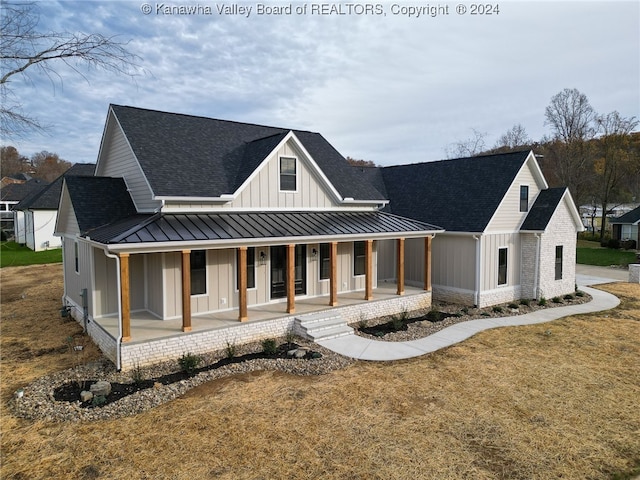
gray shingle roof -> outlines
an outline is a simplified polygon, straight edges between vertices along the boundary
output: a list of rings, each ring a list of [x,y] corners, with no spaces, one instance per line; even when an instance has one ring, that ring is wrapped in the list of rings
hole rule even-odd
[[[521,151],[511,153],[482,156],[381,168],[382,176],[390,204],[387,209],[393,213],[425,222],[441,225],[446,231],[477,232],[484,231],[530,152]]]
[[[14,206],[14,210],[24,210],[28,209],[37,210],[57,210],[62,189],[63,179],[69,176],[89,176],[94,174],[95,168],[95,164],[78,163],[73,165],[64,173],[52,182],[41,189],[24,198],[21,202]]]
[[[546,228],[552,216],[567,190],[566,187],[543,189],[539,194],[531,208],[520,229],[523,231],[544,231]]]
[[[120,220],[137,216],[137,212],[123,178],[118,178],[87,176],[67,176],[65,180],[78,225],[82,234],[87,234],[91,237],[91,231],[97,228],[109,225]]]
[[[33,178],[23,183],[8,184],[0,189],[0,198],[4,201],[14,201],[19,202],[39,191],[50,183],[41,179]]]
[[[634,224],[640,221],[640,207],[635,208],[637,209],[632,210],[621,216],[614,219],[612,219],[610,223],[621,224]]]
[[[342,197],[352,197],[357,200],[384,200],[381,194],[368,183],[359,181],[348,163],[320,134],[316,133],[250,124],[115,105],[110,105],[124,132],[156,196],[174,196],[217,197],[223,194],[232,194],[255,169],[266,156],[290,130],[295,134]]]

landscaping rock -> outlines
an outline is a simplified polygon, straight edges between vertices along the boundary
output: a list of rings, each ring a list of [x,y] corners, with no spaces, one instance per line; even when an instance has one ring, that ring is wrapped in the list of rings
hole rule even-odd
[[[92,400],[94,396],[94,394],[89,391],[82,391],[80,394],[80,400],[83,402],[88,402]]]
[[[300,359],[300,358],[304,358],[306,355],[307,351],[303,349],[297,349],[294,355],[294,357]]]
[[[95,396],[103,396],[105,397],[109,395],[111,391],[111,386],[110,382],[104,381],[99,381],[94,384],[90,386],[90,392]]]

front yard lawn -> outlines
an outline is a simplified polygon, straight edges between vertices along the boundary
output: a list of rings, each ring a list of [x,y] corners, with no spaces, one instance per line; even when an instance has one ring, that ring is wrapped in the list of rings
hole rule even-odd
[[[14,242],[2,242],[0,245],[0,268],[11,266],[22,266],[38,264],[54,263],[58,263],[62,262],[62,249],[60,248],[36,252],[31,250],[25,246],[20,245]]]
[[[625,266],[636,261],[636,257],[635,252],[631,251],[618,250],[606,248],[595,248],[577,247],[577,263],[582,264],[600,266],[607,266],[616,265]]]

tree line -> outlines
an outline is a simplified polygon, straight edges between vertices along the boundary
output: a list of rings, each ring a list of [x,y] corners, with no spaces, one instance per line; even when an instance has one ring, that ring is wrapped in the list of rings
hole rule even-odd
[[[0,146],[0,170],[2,177],[25,173],[35,178],[38,178],[50,182],[54,180],[68,170],[73,165],[69,162],[60,158],[58,154],[46,151],[43,151],[33,154],[30,158],[20,154],[16,148],[12,146]]]
[[[586,95],[575,89],[566,88],[552,97],[545,111],[545,125],[550,127],[552,133],[538,141],[531,140],[523,126],[518,123],[500,137],[492,148],[487,148],[485,140],[487,134],[474,129],[472,137],[452,144],[446,148],[448,158],[464,157],[526,149],[532,149],[538,156],[538,161],[550,187],[567,186],[577,205],[591,205],[594,211],[598,206],[601,210],[600,240],[603,241],[606,228],[606,217],[613,207],[628,202],[640,202],[640,132],[634,132],[639,123],[636,117],[623,117],[616,111],[605,114],[598,114],[590,104]]]

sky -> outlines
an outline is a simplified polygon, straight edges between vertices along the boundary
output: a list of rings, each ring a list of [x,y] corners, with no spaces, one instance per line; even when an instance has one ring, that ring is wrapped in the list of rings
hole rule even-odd
[[[12,78],[9,88],[26,113],[48,127],[45,134],[34,132],[15,138],[1,138],[0,144],[13,145],[26,157],[46,149],[71,162],[96,162],[109,103],[280,127],[319,132],[343,155],[389,165],[445,159],[452,144],[473,137],[474,130],[485,135],[486,148],[493,147],[500,136],[520,123],[534,142],[552,133],[543,115],[553,96],[566,88],[575,88],[586,95],[597,113],[619,112],[623,117],[640,116],[640,1],[505,1],[492,3],[490,10],[469,2],[383,1],[379,3],[260,1],[217,2],[210,0],[156,2],[152,0],[68,1],[39,1],[40,31],[99,33],[126,42],[128,51],[139,56],[137,75],[131,77],[77,65],[77,72],[62,64],[53,66],[57,75],[48,77],[31,70]],[[191,7],[196,13],[179,14],[179,7]]]

